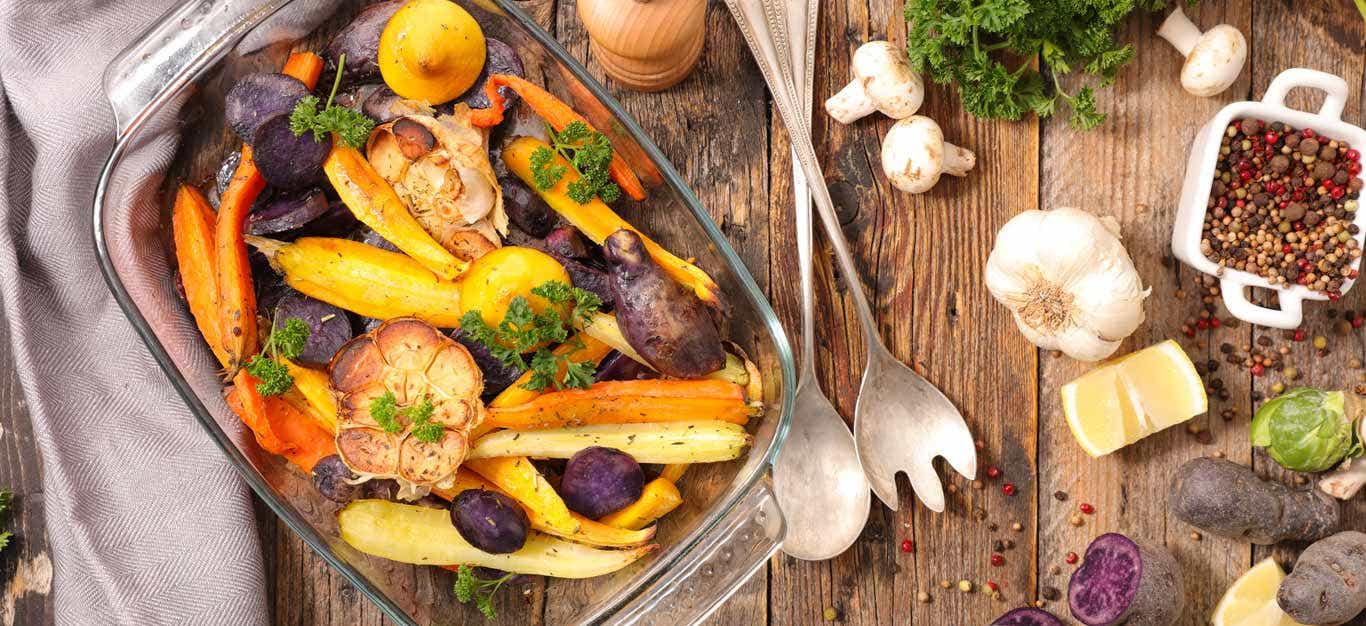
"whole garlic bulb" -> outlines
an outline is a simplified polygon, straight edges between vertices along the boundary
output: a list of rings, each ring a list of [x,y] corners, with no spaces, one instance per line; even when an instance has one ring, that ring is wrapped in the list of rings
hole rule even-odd
[[[1059,350],[1081,361],[1098,361],[1111,355],[1144,320],[1143,302],[1150,290],[1144,289],[1132,261],[1119,238],[1119,225],[1112,217],[1101,218],[1075,208],[1060,208],[1049,211],[1031,210],[1015,216],[1000,229],[985,269],[985,282],[992,295],[1011,310],[1018,327],[1031,343],[1043,349]]]

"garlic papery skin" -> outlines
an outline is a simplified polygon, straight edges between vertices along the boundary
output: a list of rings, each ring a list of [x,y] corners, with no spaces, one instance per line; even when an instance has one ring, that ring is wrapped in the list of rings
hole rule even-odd
[[[1023,336],[1041,349],[1058,350],[1081,361],[1098,361],[1110,356],[1144,320],[1143,301],[1151,290],[1145,289],[1130,257],[1119,238],[1119,227],[1113,218],[1099,218],[1086,211],[1072,208],[1060,208],[1048,211],[1030,210],[1015,216],[999,230],[983,276],[987,287],[994,297],[1009,308]]]

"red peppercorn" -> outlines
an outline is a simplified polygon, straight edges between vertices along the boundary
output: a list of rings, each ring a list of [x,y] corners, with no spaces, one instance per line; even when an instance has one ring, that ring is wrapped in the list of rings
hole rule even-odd
[[[1080,511],[1084,514],[1089,515],[1094,514],[1095,510],[1094,506],[1088,503],[1082,503],[1079,507]]]
[[[1197,321],[1197,328],[1200,330],[1206,330],[1209,328],[1209,324],[1207,320],[1202,319]]]
[[[1000,567],[1005,564],[1005,560],[1003,555],[999,554],[992,554],[990,560],[992,567]]]
[[[980,439],[974,441],[974,445],[976,450],[980,451],[984,449],[984,442]]]
[[[1356,149],[1349,149],[1344,153],[1344,157],[1349,161],[1353,161],[1354,162],[1360,160],[1360,152]]]
[[[1331,302],[1335,302],[1339,301],[1341,296],[1340,292],[1334,291],[1327,292],[1328,297]]]
[[[1239,176],[1242,181],[1247,181],[1251,180],[1252,176],[1252,171],[1247,169],[1240,171]]]
[[[1279,140],[1279,136],[1273,132],[1267,132],[1264,137],[1265,142],[1268,144],[1274,144]]]
[[[1342,198],[1345,193],[1344,188],[1340,187],[1334,187],[1330,192],[1330,196],[1334,199],[1338,199]]]
[[[1289,201],[1280,201],[1278,205],[1280,209],[1286,209],[1289,205]]]
[[[1215,328],[1219,328],[1222,324],[1221,320],[1218,317],[1210,319],[1210,323],[1211,327]]]
[[[1293,340],[1297,342],[1301,342],[1305,340],[1306,334],[1303,329],[1296,329],[1293,334]]]
[[[1016,486],[1012,483],[1005,483],[1002,488],[1003,493],[1007,496],[1012,496],[1016,495],[1017,491]]]
[[[1348,163],[1346,167],[1347,172],[1351,175],[1355,176],[1361,173],[1362,169],[1361,163],[1353,161]]]
[[[999,588],[998,584],[992,581],[986,581],[986,585],[988,589],[994,592],[999,591]]]
[[[994,466],[989,466],[987,469],[987,474],[988,478],[995,478],[999,477],[1002,473],[998,467]]]
[[[1260,363],[1255,363],[1250,369],[1251,373],[1255,376],[1259,377],[1263,375],[1265,370],[1264,366]]]
[[[1194,337],[1196,334],[1194,328],[1187,327],[1182,330],[1184,334],[1189,337]]]
[[[906,539],[901,542],[900,546],[900,550],[905,553],[913,552],[914,548],[914,544],[912,540]]]
[[[1357,317],[1352,319],[1351,324],[1353,328],[1361,328],[1364,322],[1366,322],[1366,318],[1361,317]]]
[[[1288,254],[1292,253],[1292,249],[1290,245],[1285,243],[1282,247],[1282,253],[1284,254]]]
[[[1311,138],[1315,137],[1315,131],[1309,128],[1306,128],[1301,131],[1301,136],[1304,138]]]
[[[1069,564],[1076,564],[1079,558],[1075,552],[1068,552],[1066,556],[1066,562]]]

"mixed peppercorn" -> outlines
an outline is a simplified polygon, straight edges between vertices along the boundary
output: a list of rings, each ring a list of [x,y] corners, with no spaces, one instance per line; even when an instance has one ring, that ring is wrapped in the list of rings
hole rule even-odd
[[[1298,284],[1327,294],[1336,301],[1345,280],[1356,278],[1361,249],[1354,236],[1360,231],[1354,222],[1362,187],[1360,153],[1343,141],[1320,136],[1311,129],[1295,129],[1283,123],[1244,118],[1230,123],[1224,134],[1203,226],[1201,253],[1220,266],[1257,274],[1275,285]]]

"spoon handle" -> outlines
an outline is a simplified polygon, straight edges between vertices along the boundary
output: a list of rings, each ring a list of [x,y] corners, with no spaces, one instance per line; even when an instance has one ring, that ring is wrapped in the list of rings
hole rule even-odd
[[[793,164],[792,187],[796,220],[796,230],[801,286],[802,323],[801,330],[802,352],[799,384],[803,384],[815,374],[814,281],[811,193],[793,148]],[[809,135],[813,91],[814,55],[810,52],[814,47],[818,6],[818,0],[787,0],[788,39],[794,73],[795,88],[802,93],[804,132]]]

